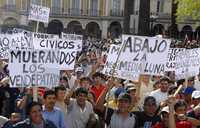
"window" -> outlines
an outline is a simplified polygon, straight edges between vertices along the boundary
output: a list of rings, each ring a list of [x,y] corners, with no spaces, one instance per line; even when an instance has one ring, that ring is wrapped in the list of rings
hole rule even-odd
[[[41,0],[32,0],[31,2],[32,4],[41,5]]]
[[[51,9],[52,13],[57,14],[59,14],[61,10],[61,0],[52,0],[52,8]]]
[[[15,5],[15,0],[7,0],[7,5]]]
[[[158,13],[163,12],[164,4],[164,0],[159,0],[157,1],[157,5],[156,12]]]
[[[80,0],[72,0],[72,7],[71,11],[72,15],[79,15],[80,13]]]
[[[121,1],[120,3],[121,0],[113,0],[113,6],[112,15],[117,15],[115,16],[120,15],[120,5]]]
[[[91,0],[90,9],[90,15],[95,16],[99,15],[98,14],[98,0]]]

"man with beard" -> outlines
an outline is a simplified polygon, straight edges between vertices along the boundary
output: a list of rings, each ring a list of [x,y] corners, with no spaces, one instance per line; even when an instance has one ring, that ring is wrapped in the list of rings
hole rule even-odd
[[[54,91],[52,90],[47,90],[49,91],[45,91],[44,95],[44,99],[43,114],[42,112],[44,119],[52,121],[57,127],[58,128],[66,128],[65,120],[64,119],[64,115],[59,108],[54,107],[56,102],[56,96]]]

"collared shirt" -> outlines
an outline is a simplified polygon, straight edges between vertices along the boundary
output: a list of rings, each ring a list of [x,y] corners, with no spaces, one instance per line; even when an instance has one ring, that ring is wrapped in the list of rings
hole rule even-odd
[[[54,107],[53,111],[50,112],[46,110],[44,106],[43,107],[43,113],[42,111],[43,117],[44,119],[52,121],[57,127],[58,128],[67,128],[65,122],[64,115],[59,108],[55,107]]]
[[[87,101],[86,102],[84,109],[80,108],[80,107],[77,103],[76,99],[70,99],[70,102],[68,106],[68,115],[67,115],[68,117],[67,118],[68,124],[70,128],[85,128],[90,117],[90,115],[94,113],[93,111],[93,107],[91,103]]]

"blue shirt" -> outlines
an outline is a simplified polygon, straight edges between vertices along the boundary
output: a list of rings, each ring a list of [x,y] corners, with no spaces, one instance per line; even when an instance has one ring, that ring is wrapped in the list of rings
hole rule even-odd
[[[58,128],[67,128],[65,125],[64,115],[59,108],[54,107],[53,111],[50,112],[45,109],[45,107],[43,107],[43,113],[42,111],[43,117],[44,119],[52,121],[57,127]]]

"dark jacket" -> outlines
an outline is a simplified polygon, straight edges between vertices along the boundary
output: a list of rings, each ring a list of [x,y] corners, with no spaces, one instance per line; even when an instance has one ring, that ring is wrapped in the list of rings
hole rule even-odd
[[[25,120],[20,122],[13,126],[13,128],[34,128],[30,120],[28,119]],[[54,124],[54,123],[48,120],[44,120],[44,128],[57,128]]]

